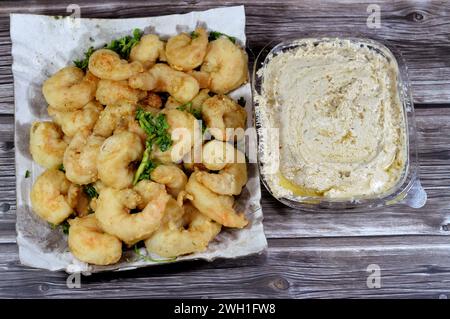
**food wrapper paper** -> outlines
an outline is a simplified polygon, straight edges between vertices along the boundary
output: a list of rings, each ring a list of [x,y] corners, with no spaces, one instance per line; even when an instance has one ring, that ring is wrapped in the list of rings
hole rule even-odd
[[[30,191],[35,180],[44,170],[33,162],[29,150],[29,130],[33,121],[49,120],[46,109],[47,106],[41,90],[43,82],[52,74],[75,59],[83,58],[83,54],[90,46],[99,47],[112,40],[132,33],[133,28],[139,28],[147,33],[155,33],[164,39],[179,33],[193,31],[197,25],[206,26],[209,31],[219,31],[236,38],[241,45],[245,45],[245,12],[243,6],[237,6],[190,13],[156,17],[123,19],[92,19],[21,14],[11,14],[11,29],[15,102],[15,148],[17,195],[17,222],[16,227],[20,261],[25,265],[54,271],[64,270],[70,273],[79,272],[88,273],[124,270],[169,262],[156,256],[150,256],[157,261],[141,257],[146,253],[144,247],[138,255],[131,249],[126,251],[119,263],[107,266],[94,266],[79,261],[68,251],[66,235],[61,231],[60,227],[54,228],[33,213],[30,201]],[[209,246],[207,251],[177,258],[175,262],[197,259],[212,260],[216,258],[234,258],[262,252],[267,246],[262,223],[263,216],[260,204],[260,181],[256,164],[249,164],[249,181],[236,202],[239,210],[244,211],[250,223],[245,229],[224,229]],[[233,98],[245,97],[248,117],[248,126],[252,127],[251,94],[250,84],[246,84],[230,94]],[[256,153],[256,139],[252,134],[249,139],[253,154]],[[26,179],[25,173],[28,169],[32,174]]]

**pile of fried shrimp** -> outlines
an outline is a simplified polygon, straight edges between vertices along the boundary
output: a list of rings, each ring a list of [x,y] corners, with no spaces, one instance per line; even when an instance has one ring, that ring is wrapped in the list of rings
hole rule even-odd
[[[75,61],[75,66],[64,67],[45,81],[42,89],[52,121],[33,122],[30,131],[30,150],[33,160],[46,170],[36,179],[31,192],[31,201],[34,212],[51,225],[68,225],[68,247],[77,260],[96,265],[107,265],[117,263],[127,248],[145,245],[148,254],[169,258],[204,251],[224,227],[243,228],[249,223],[244,214],[235,209],[235,196],[240,194],[247,181],[247,169],[245,156],[235,145],[244,135],[233,133],[245,130],[247,115],[244,107],[226,95],[246,83],[248,74],[248,60],[245,51],[229,36],[215,32],[214,38],[204,28],[198,27],[191,33],[181,33],[164,41],[154,34],[144,34],[135,30],[133,38],[128,36],[105,47],[87,52],[84,61]],[[207,131],[211,137],[208,141],[204,137]],[[200,143],[196,142],[195,136],[200,136]]]

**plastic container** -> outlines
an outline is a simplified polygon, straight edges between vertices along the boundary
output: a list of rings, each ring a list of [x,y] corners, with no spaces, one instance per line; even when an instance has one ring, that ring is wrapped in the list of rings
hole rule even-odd
[[[391,45],[363,37],[346,36],[330,37],[313,35],[305,37],[270,43],[260,52],[255,61],[253,69],[252,86],[254,101],[255,126],[258,138],[258,164],[263,183],[267,189],[277,200],[290,207],[297,209],[309,211],[338,211],[349,210],[362,211],[379,208],[395,204],[404,204],[413,208],[420,208],[425,204],[427,196],[419,180],[419,167],[417,149],[416,127],[413,104],[406,66],[403,58],[398,50]],[[262,144],[261,134],[260,115],[261,109],[255,97],[262,95],[262,84],[264,80],[264,72],[259,70],[265,67],[268,62],[268,57],[298,48],[304,40],[324,41],[337,40],[335,39],[348,40],[366,44],[378,53],[383,55],[388,59],[393,59],[397,62],[398,68],[397,82],[399,97],[404,110],[406,142],[406,161],[402,175],[397,184],[386,193],[373,196],[363,196],[350,199],[331,199],[326,197],[314,196],[299,197],[294,195],[282,197],[276,197],[267,181],[264,171],[264,165],[269,164],[262,162]]]

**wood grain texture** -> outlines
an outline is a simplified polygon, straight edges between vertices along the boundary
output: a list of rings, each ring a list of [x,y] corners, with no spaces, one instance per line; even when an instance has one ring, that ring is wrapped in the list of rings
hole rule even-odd
[[[25,268],[17,264],[17,249],[15,245],[3,244],[0,262],[0,270],[2,274],[0,289],[2,297],[15,298],[21,297],[48,298],[68,297],[73,298],[165,298],[169,297],[186,298],[237,298],[241,297],[264,298],[316,298],[325,296],[329,298],[356,297],[437,298],[450,295],[450,257],[448,253],[450,244],[446,238],[412,236],[407,238],[410,248],[404,245],[405,238],[391,237],[359,238],[358,242],[347,238],[325,239],[313,239],[269,240],[270,248],[263,254],[235,260],[219,260],[209,263],[202,261],[187,262],[182,264],[172,264],[124,272],[113,272],[81,277],[81,288],[69,289],[66,284],[67,274],[60,272],[51,272]],[[367,267],[373,264],[379,265],[381,272],[381,289],[371,289],[367,288]]]
[[[306,32],[345,33],[359,33],[390,41],[403,52],[410,73],[415,103],[450,103],[450,60],[447,58],[450,52],[450,3],[446,1],[378,1],[371,0],[363,1],[323,1],[319,2],[314,0],[300,1],[291,0],[282,2],[253,0],[243,3],[246,5],[248,46],[255,55],[269,41]],[[69,15],[66,11],[67,4],[53,1],[6,1],[0,3],[0,113],[13,114],[13,94],[11,66],[12,60],[10,54],[11,47],[9,35],[9,14],[13,12],[55,15]],[[219,6],[218,1],[185,1],[168,3],[164,1],[90,1],[82,0],[76,2],[80,7],[82,17],[122,18],[127,17],[153,16],[202,10]],[[369,4],[378,5],[381,11],[381,29],[369,29],[366,24],[368,16],[367,8]],[[238,1],[226,1],[222,5],[232,5],[243,4]]]
[[[419,138],[419,156],[421,164],[421,179],[429,198],[426,206],[419,210],[397,205],[384,210],[361,213],[328,213],[314,214],[292,210],[280,204],[264,190],[262,201],[265,219],[265,230],[270,243],[266,254],[233,260],[218,260],[211,263],[200,261],[169,265],[126,272],[98,274],[82,278],[81,289],[68,289],[66,285],[67,274],[27,268],[19,265],[15,240],[15,186],[13,124],[13,98],[9,30],[9,12],[16,12],[61,15],[66,15],[66,4],[53,1],[30,1],[0,2],[0,115],[0,161],[0,278],[0,297],[76,298],[171,297],[276,297],[397,297],[434,298],[449,296],[450,268],[450,103],[450,45],[450,3],[446,1],[296,1],[281,1],[246,1],[248,45],[252,52],[257,52],[270,40],[307,31],[330,31],[330,26],[337,31],[358,31],[390,40],[403,51],[411,76],[415,101],[421,103],[442,103],[419,105],[416,113]],[[76,1],[81,7],[82,17],[103,17],[107,18],[149,16],[202,10],[219,6],[218,1],[184,1],[170,4],[164,1],[92,1]],[[379,4],[381,9],[382,27],[376,30],[366,28],[367,4]],[[381,269],[381,289],[368,289],[366,285],[367,274],[366,269],[369,264],[378,264]],[[240,4],[235,1],[219,2],[226,5]]]

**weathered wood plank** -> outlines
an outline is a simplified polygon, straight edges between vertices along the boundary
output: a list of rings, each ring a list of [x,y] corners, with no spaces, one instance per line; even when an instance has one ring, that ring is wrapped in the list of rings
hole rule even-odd
[[[352,32],[365,33],[375,37],[388,40],[400,48],[404,55],[411,75],[414,100],[420,103],[450,103],[450,66],[446,59],[450,45],[450,21],[448,17],[450,10],[450,3],[446,1],[375,1],[371,0],[352,2],[342,0],[338,1],[318,2],[313,0],[303,1],[292,0],[281,3],[273,1],[246,1],[248,46],[256,54],[269,40],[277,40],[287,36],[293,36],[299,33],[320,31],[329,33],[331,25],[334,32]],[[27,1],[13,2],[7,1],[0,4],[0,113],[13,114],[13,90],[12,83],[9,29],[9,13],[16,12],[56,15],[67,15],[66,8],[68,4],[52,1]],[[164,1],[98,1],[94,3],[84,0],[77,2],[81,9],[81,17],[121,18],[126,17],[152,16],[202,10],[218,6],[217,1],[187,1],[168,4]],[[379,5],[381,12],[381,29],[369,29],[366,25],[368,15],[367,8],[369,4]],[[227,1],[226,5],[241,4],[237,1]]]
[[[0,244],[0,269],[2,276],[0,283],[0,297],[16,298],[20,297],[57,298],[70,296],[72,298],[149,298],[177,297],[182,298],[215,298],[244,297],[279,298],[293,297],[297,298],[388,297],[406,298],[410,297],[437,298],[449,295],[450,261],[448,238],[412,236],[407,238],[409,245],[405,246],[405,237],[348,238],[269,240],[269,250],[264,254],[233,260],[218,260],[211,263],[199,261],[167,265],[133,271],[96,274],[81,278],[81,288],[67,289],[66,282],[67,274],[60,272],[55,273],[27,268],[17,264],[17,246],[10,244]],[[367,267],[372,264],[379,265],[381,272],[381,289],[367,289]]]

